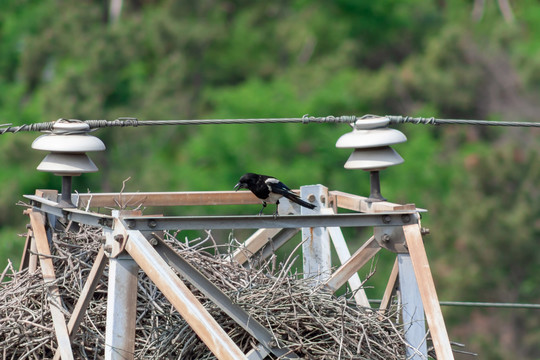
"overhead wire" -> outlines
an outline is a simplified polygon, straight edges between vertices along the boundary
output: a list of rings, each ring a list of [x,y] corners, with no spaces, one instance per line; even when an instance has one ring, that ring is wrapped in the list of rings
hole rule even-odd
[[[233,124],[298,123],[306,124],[313,123],[346,123],[351,124],[359,120],[381,118],[381,116],[373,115],[366,115],[359,117],[352,115],[316,117],[307,114],[301,117],[277,118],[257,118],[235,119],[202,119],[180,120],[140,120],[134,117],[121,117],[114,120],[88,120],[62,119],[52,122],[35,123],[12,126],[12,124],[4,124],[0,125],[0,134],[4,134],[7,132],[15,133],[23,131],[39,131],[43,132],[52,131],[55,123],[59,121],[63,121],[80,122],[88,124],[91,130],[109,127],[127,127],[150,126],[177,125],[210,125]],[[388,115],[383,117],[387,118],[390,124],[400,124],[405,123],[431,125],[460,125],[483,126],[529,127],[540,127],[540,122],[523,122],[476,120],[456,119],[445,119],[403,116]]]
[[[432,117],[428,118],[418,117],[400,116],[389,115],[384,116],[389,119],[392,124],[408,123],[430,125],[451,125],[449,124],[458,125],[485,126],[494,126],[517,127],[540,127],[540,122],[523,122],[501,121],[477,120],[453,119],[439,119]]]
[[[472,307],[495,308],[502,308],[525,309],[536,309],[540,310],[540,304],[528,303],[515,303],[493,302],[476,302],[454,301],[439,301],[440,306],[451,306]],[[370,300],[370,302],[375,303],[380,303],[382,300]]]

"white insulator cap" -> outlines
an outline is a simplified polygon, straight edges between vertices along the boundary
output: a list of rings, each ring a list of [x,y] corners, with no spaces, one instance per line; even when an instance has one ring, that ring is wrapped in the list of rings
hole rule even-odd
[[[55,152],[70,153],[77,153],[97,151],[101,151],[105,150],[105,144],[98,138],[93,136],[80,134],[66,135],[58,135],[53,133],[53,134],[42,135],[36,139],[32,144],[33,149]]]
[[[53,126],[52,133],[43,135],[37,138],[32,144],[32,148],[51,152],[39,165],[37,169],[41,171],[50,172],[63,176],[76,176],[82,173],[95,172],[99,170],[89,157],[85,154],[86,152],[101,151],[105,150],[105,145],[99,138],[86,134],[90,129],[89,124],[76,120],[71,120],[59,119]]]
[[[377,129],[361,130],[354,129],[353,131],[343,135],[339,138],[336,144],[336,147],[341,148],[368,148],[386,146],[405,142],[407,139],[404,134],[397,130],[389,128],[375,128]]]
[[[350,169],[362,169],[368,171],[377,171],[393,165],[401,164],[404,160],[400,155],[389,146],[390,145],[406,142],[407,138],[403,133],[395,129],[388,128],[389,119],[385,117],[371,117],[358,119],[355,123],[352,131],[341,136],[336,143],[336,148],[350,148],[355,149],[345,164],[345,168]]]
[[[77,176],[83,173],[97,172],[98,168],[86,154],[82,153],[51,153],[46,156],[36,169],[40,171],[50,172],[60,176]]]
[[[360,148],[355,150],[350,156],[344,166],[347,169],[360,169],[368,171],[376,171],[384,169],[390,166],[401,164],[404,160],[395,150],[388,146],[383,147],[373,148],[368,149]]]

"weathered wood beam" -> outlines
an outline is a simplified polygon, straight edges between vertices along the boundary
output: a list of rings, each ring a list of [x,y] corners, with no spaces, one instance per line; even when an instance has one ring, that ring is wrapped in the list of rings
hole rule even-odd
[[[388,281],[379,307],[379,311],[381,315],[385,313],[388,309],[390,304],[390,300],[396,289],[396,284],[398,277],[399,266],[397,258],[396,258]]]
[[[108,260],[104,253],[103,248],[100,248],[90,272],[73,311],[67,326],[70,337],[72,340],[78,329],[94,293],[96,287],[102,275]],[[57,350],[53,359],[56,360],[60,359],[60,352]]]
[[[31,229],[28,229],[27,232],[24,246],[20,264],[19,271],[21,271],[29,267],[31,255],[32,238],[33,238]]]
[[[345,264],[351,257],[350,251],[347,244],[340,227],[329,227],[327,228],[335,250],[341,264]],[[362,282],[357,272],[354,272],[348,280],[351,291],[353,292],[356,303],[361,306],[370,307],[370,304],[364,289],[362,287]],[[331,208],[320,209],[322,213],[335,214],[335,210]]]
[[[438,360],[449,360],[454,359],[450,343],[435,287],[425,249],[423,243],[419,225],[417,224],[403,226],[404,233],[413,267],[420,293],[427,321],[432,337],[433,344]]]
[[[325,283],[323,284],[333,292],[337,291],[340,287],[346,283],[352,275],[356,272],[371,259],[373,258],[381,248],[373,236],[365,242],[350,258],[335,271]]]
[[[90,207],[100,207],[137,206],[185,206],[208,205],[258,204],[262,201],[257,198],[249,191],[192,191],[190,192],[146,192],[114,193],[100,193],[78,194],[79,200],[79,206],[86,207],[90,201]]]
[[[398,204],[384,201],[376,202],[368,201],[367,197],[351,194],[339,191],[330,191],[330,195],[335,197],[335,200],[338,208],[342,208],[355,211],[369,213],[390,211],[413,210],[426,211],[423,209],[416,209],[415,204]]]
[[[279,233],[283,229],[279,228],[271,228],[267,229],[263,228],[264,229],[259,229],[248,238],[241,247],[238,248],[234,251],[233,256],[234,260],[243,265],[252,255],[256,253],[268,243],[270,239]]]
[[[61,355],[62,360],[67,360],[74,359],[71,347],[70,339],[63,312],[59,307],[62,303],[58,286],[54,284],[56,280],[54,268],[45,228],[45,220],[43,214],[33,211],[29,212],[30,220],[36,243],[37,250],[39,254],[39,260],[44,282],[48,288],[49,305],[51,313],[59,350]]]

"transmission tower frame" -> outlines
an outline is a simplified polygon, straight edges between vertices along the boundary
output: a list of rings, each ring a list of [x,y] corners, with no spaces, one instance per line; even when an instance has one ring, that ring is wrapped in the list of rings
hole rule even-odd
[[[408,359],[427,359],[426,322],[428,326],[437,358],[441,360],[454,359],[423,242],[419,215],[426,210],[416,208],[414,204],[396,204],[384,201],[374,202],[368,198],[339,191],[330,191],[322,185],[308,185],[295,190],[318,207],[313,210],[302,208],[285,200],[280,201],[280,216],[147,216],[136,210],[113,210],[110,216],[91,209],[105,208],[191,206],[261,204],[250,192],[216,191],[71,194],[72,203],[78,207],[61,207],[59,193],[54,190],[37,190],[35,195],[25,195],[32,206],[25,211],[31,221],[20,267],[35,271],[39,262],[47,290],[55,333],[58,343],[55,359],[73,359],[71,339],[78,329],[97,284],[108,262],[109,269],[105,359],[130,359],[134,354],[137,282],[139,268],[145,272],[218,359],[263,359],[270,354],[284,358],[296,358],[295,354],[277,341],[267,329],[252,318],[166,244],[159,233],[166,230],[257,229],[232,256],[243,264],[255,255],[264,256],[284,244],[298,232],[302,231],[304,275],[314,279],[313,284],[335,292],[348,281],[357,304],[370,307],[369,301],[362,288],[358,270],[383,249],[396,253],[396,259],[380,307],[374,311],[385,312],[396,289],[400,291]],[[60,306],[61,298],[54,281],[55,275],[49,247],[53,229],[49,224],[55,224],[58,218],[67,223],[72,222],[102,227],[105,239],[67,324]],[[246,354],[241,351],[195,297],[173,269],[203,293],[257,340],[259,344]],[[340,227],[373,227],[375,233],[351,256]],[[342,265],[332,272],[330,248],[332,242]],[[338,209],[353,210],[347,213],[338,213]]]

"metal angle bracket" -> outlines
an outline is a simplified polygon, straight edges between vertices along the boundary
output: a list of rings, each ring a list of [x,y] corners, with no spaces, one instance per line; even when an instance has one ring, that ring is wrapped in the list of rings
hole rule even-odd
[[[408,250],[404,235],[403,228],[401,227],[374,227],[374,235],[376,240],[380,247],[384,248],[392,252],[397,253],[408,253]]]
[[[85,211],[74,208],[64,208],[57,202],[53,201],[34,195],[24,195],[25,198],[29,199],[32,206],[48,214],[51,214],[62,218],[67,221],[71,221],[92,226],[100,226],[110,228],[113,226],[113,216],[101,214],[98,213]]]
[[[395,253],[408,253],[408,249],[404,233],[402,226],[375,226],[374,229],[374,236],[379,246],[388,250]],[[414,223],[417,223],[420,216],[419,214],[402,214],[401,219],[404,224],[411,223],[411,218],[415,219]]]

